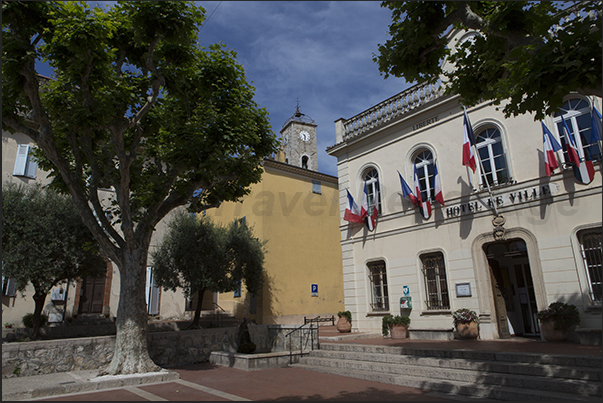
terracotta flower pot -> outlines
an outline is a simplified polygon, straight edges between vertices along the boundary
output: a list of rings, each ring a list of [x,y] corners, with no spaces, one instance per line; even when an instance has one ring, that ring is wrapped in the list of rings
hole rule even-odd
[[[478,324],[474,321],[467,323],[457,323],[457,332],[460,339],[477,339],[479,333]]]
[[[408,330],[407,332],[408,327],[407,325],[401,324],[393,324],[395,325],[390,325],[389,329],[391,336],[392,339],[403,339],[407,338]]]
[[[338,321],[336,325],[337,330],[343,333],[352,331],[351,330],[351,324],[352,323],[348,322],[347,317],[341,316]]]
[[[546,319],[541,321],[541,331],[543,338],[547,341],[551,341],[556,342],[565,341],[569,338],[568,330],[564,329],[554,329],[555,322],[550,319]]]

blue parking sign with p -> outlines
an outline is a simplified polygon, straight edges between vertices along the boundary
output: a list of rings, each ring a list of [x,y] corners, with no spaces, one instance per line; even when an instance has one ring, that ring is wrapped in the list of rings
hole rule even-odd
[[[311,284],[311,296],[318,296],[318,284]]]

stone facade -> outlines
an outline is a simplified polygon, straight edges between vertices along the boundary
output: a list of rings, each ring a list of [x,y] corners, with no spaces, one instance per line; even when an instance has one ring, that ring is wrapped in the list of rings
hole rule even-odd
[[[2,344],[2,378],[36,375],[61,372],[99,369],[109,364],[113,356],[115,344],[115,336],[92,337]],[[163,367],[209,362],[212,351],[236,352],[238,345],[238,327],[233,327],[178,331],[148,333],[148,346],[150,355],[154,362]],[[289,351],[289,339],[286,335],[297,327],[272,325],[266,326],[250,324],[249,329],[252,341],[257,345],[256,353],[264,353]],[[301,337],[297,333],[291,339],[292,349],[299,350],[301,341],[304,345],[304,349],[308,349],[310,343],[316,344],[318,339],[316,329],[313,338],[306,329]]]

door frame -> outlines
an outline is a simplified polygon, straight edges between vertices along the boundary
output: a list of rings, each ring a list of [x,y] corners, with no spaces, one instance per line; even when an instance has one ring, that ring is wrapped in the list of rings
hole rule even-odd
[[[501,242],[516,238],[522,239],[526,245],[534,289],[534,294],[538,311],[548,306],[546,296],[545,285],[543,277],[542,267],[539,256],[539,250],[536,237],[529,231],[523,228],[505,229],[504,239],[496,239],[493,232],[479,235],[474,240],[472,246],[472,256],[474,272],[477,285],[477,289],[483,291],[478,293],[478,298],[480,322],[480,334],[483,339],[499,339],[500,335],[496,319],[496,313],[495,302],[493,292],[493,285],[490,276],[490,271],[487,257],[483,247],[485,244]]]

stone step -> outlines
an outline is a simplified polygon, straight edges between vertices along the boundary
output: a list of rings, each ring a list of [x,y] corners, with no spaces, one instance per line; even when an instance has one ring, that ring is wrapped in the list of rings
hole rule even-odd
[[[308,356],[302,358],[300,362],[306,365],[318,368],[331,368],[343,371],[363,371],[375,374],[388,375],[417,377],[421,379],[428,379],[434,382],[456,382],[495,387],[505,387],[561,393],[568,393],[578,396],[601,396],[602,390],[600,382],[584,380],[555,378],[550,378],[546,376],[526,375],[518,375],[511,373],[492,373],[487,366],[476,369],[467,369],[464,362],[458,360],[456,368],[432,366],[424,366],[413,363],[380,362],[378,358],[373,357],[369,360],[361,360],[356,357],[347,359],[328,358],[316,356],[314,351]],[[385,359],[390,357],[381,357]]]
[[[555,400],[600,401],[600,395],[594,397],[590,396],[581,396],[569,393],[553,392],[510,387],[506,386],[478,384],[469,382],[450,380],[436,380],[419,376],[382,373],[357,369],[343,369],[334,367],[307,365],[303,357],[301,362],[293,365],[294,367],[368,380],[399,385],[448,394],[453,397],[462,396],[491,400],[533,400],[546,401]]]
[[[476,360],[457,358],[442,359],[434,357],[390,354],[379,354],[351,351],[326,350],[322,349],[312,351],[312,357],[339,360],[351,360],[369,362],[378,362],[413,366],[443,368],[454,370],[459,369],[477,371],[486,371],[494,373],[535,376],[542,376],[553,378],[584,380],[598,382],[602,382],[602,372],[600,368],[592,367],[573,367],[561,365],[532,363],[504,361]]]
[[[542,354],[494,351],[482,351],[458,349],[438,349],[368,345],[354,344],[330,343],[321,343],[321,350],[335,351],[358,352],[373,354],[404,355],[420,357],[428,357],[444,359],[460,359],[505,362],[519,362],[524,363],[557,365],[566,367],[589,368],[601,369],[603,365],[603,357],[599,356],[589,356],[562,354]]]

